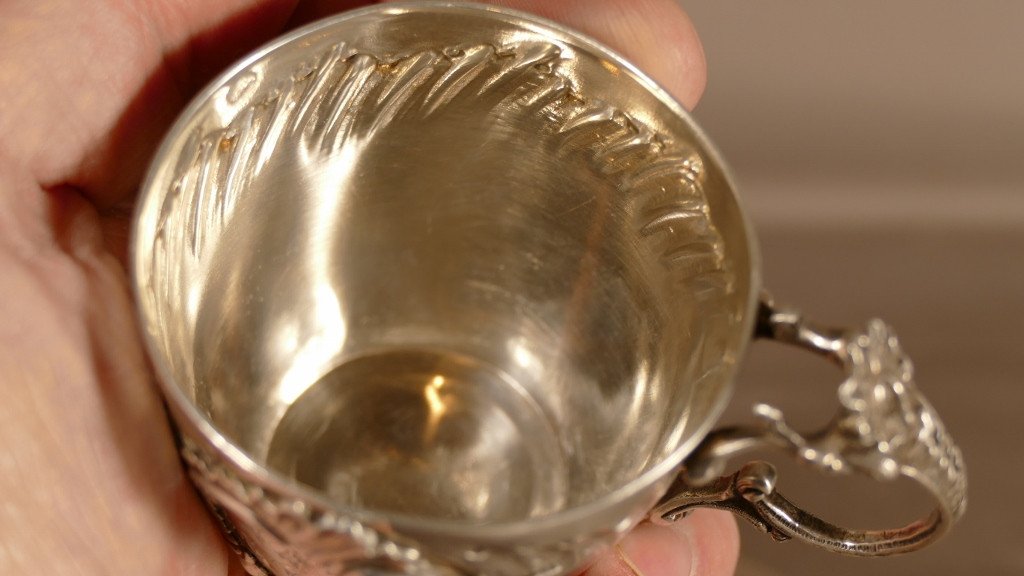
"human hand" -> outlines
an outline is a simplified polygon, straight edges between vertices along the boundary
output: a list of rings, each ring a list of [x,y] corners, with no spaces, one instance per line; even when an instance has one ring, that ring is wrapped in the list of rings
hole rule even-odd
[[[295,25],[366,1],[224,0],[214,3],[185,0],[95,0],[87,4],[66,0],[10,0],[0,5],[0,288],[0,463],[0,574],[169,575],[240,575],[243,571],[222,540],[185,477],[140,344],[124,270],[125,242],[134,197],[146,163],[162,134],[185,103],[213,74],[263,41]],[[563,21],[624,53],[691,108],[705,85],[701,45],[675,0],[510,0],[499,3]],[[596,576],[694,574],[717,576],[733,573],[738,541],[732,519],[718,512],[700,511],[669,528],[643,524],[586,572]]]

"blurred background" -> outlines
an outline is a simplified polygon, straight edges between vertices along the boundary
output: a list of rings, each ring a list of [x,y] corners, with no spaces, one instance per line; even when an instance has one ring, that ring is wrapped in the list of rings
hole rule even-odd
[[[796,542],[776,543],[744,526],[740,576],[807,574],[851,575],[1024,574],[1024,507],[1019,498],[1024,467],[1024,339],[1024,2],[1005,0],[906,2],[862,0],[855,3],[682,0],[703,40],[709,66],[709,87],[695,114],[732,167],[742,197],[760,235],[766,284],[778,301],[797,306],[821,322],[848,326],[878,315],[893,324],[916,365],[917,380],[963,448],[970,476],[968,513],[964,521],[937,545],[912,555],[879,560],[838,557]],[[754,344],[725,422],[747,421],[751,404],[763,400],[783,408],[795,426],[810,431],[831,417],[840,374],[815,358],[768,343]],[[780,466],[780,487],[791,499],[824,516],[857,527],[888,527],[922,516],[929,510],[929,499],[908,482],[882,486],[845,478],[823,478],[797,466]]]

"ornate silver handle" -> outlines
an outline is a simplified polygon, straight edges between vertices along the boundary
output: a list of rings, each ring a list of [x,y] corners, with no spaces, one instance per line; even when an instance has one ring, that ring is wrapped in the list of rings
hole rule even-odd
[[[662,523],[673,521],[697,506],[733,510],[779,541],[797,537],[835,552],[863,556],[880,556],[914,551],[939,537],[964,514],[966,503],[966,476],[961,452],[947,433],[935,411],[914,384],[911,363],[903,354],[895,336],[886,324],[872,319],[863,330],[843,331],[818,328],[804,321],[798,313],[774,309],[770,303],[761,303],[756,335],[801,347],[822,355],[843,367],[848,377],[839,387],[840,408],[835,418],[821,431],[803,436],[789,427],[778,409],[763,404],[754,406],[760,425],[721,429],[710,434],[695,451],[666,497],[652,510],[651,520]],[[827,522],[799,508],[775,490],[776,472],[772,465],[758,460],[744,465],[736,474],[721,476],[729,458],[755,447],[780,446],[798,458],[831,473],[862,473],[883,481],[905,476],[923,485],[938,501],[930,517],[893,530],[850,530]]]

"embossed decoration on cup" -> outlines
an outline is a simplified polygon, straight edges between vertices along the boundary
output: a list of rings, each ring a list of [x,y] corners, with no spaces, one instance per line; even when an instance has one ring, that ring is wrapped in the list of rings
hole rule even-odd
[[[852,554],[886,554],[914,549],[941,533],[963,513],[965,477],[959,451],[914,385],[909,364],[885,324],[853,332],[822,331],[760,299],[759,263],[750,232],[718,154],[679,104],[624,60],[586,37],[530,15],[466,4],[422,2],[364,8],[306,27],[262,48],[221,75],[193,101],[167,136],[144,184],[133,235],[133,277],[148,347],[178,428],[190,473],[253,574],[564,574],[578,568],[644,518],[669,522],[695,505],[733,509],[781,540],[795,536]],[[719,478],[728,457],[760,444],[781,445],[828,470],[915,478],[938,498],[934,516],[896,531],[846,531],[797,509],[774,490],[774,469],[758,462]],[[817,350],[848,370],[834,427],[806,438],[790,429],[775,409],[759,407],[764,426],[709,432],[728,399],[733,375],[756,326],[758,334]]]

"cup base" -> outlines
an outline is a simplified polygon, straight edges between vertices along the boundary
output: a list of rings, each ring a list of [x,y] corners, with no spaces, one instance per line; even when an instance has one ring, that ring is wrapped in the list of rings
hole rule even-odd
[[[554,427],[539,405],[509,375],[467,357],[424,350],[389,350],[353,359],[335,368],[311,386],[288,408],[272,436],[267,463],[276,470],[323,493],[340,504],[422,517],[487,522],[515,520],[549,514],[565,504],[569,463]]]

